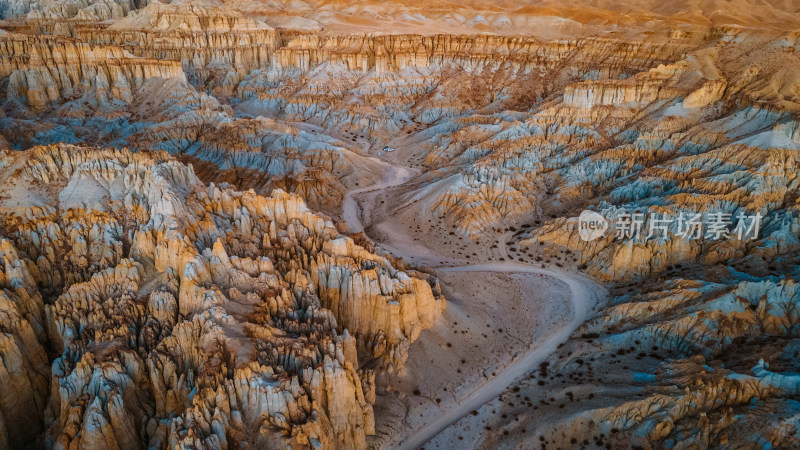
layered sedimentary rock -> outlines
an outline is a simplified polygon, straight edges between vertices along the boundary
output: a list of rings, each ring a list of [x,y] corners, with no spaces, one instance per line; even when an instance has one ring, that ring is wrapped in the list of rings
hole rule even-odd
[[[206,181],[228,181],[244,189],[254,188],[266,194],[275,187],[300,194],[315,204],[334,204],[340,200],[344,190],[340,178],[352,171],[346,145],[328,136],[303,131],[285,123],[263,118],[255,120],[237,119],[230,107],[191,86],[179,61],[134,56],[121,47],[91,45],[71,38],[8,33],[0,36],[0,72],[8,77],[5,104],[9,110],[26,109],[26,114],[14,114],[5,120],[3,134],[8,135],[17,149],[37,144],[65,141],[75,143],[85,140],[105,142],[145,150],[163,150],[184,155],[191,161],[200,163],[201,174]],[[33,114],[53,117],[49,123],[27,119]],[[226,61],[217,61],[219,67],[228,67]],[[214,170],[202,170],[202,165],[213,166]]]
[[[463,233],[473,235],[503,224],[568,214],[595,198],[641,211],[651,196],[665,197],[669,203],[691,202],[658,213],[698,212],[699,205],[713,203],[713,196],[701,201],[677,193],[715,193],[721,201],[725,190],[719,171],[709,168],[706,176],[716,178],[703,186],[687,184],[704,173],[687,167],[707,165],[721,158],[749,158],[747,165],[757,173],[761,164],[790,155],[797,145],[792,135],[798,103],[788,84],[782,83],[785,68],[772,63],[780,58],[788,67],[798,65],[793,50],[787,49],[790,36],[770,38],[740,30],[721,30],[722,38],[688,54],[686,58],[626,77],[582,81],[565,85],[562,97],[525,113],[503,111],[442,120],[425,134],[430,151],[425,162],[437,172],[430,179],[441,182],[418,193],[432,198],[433,211],[443,214]],[[568,237],[560,220],[539,230],[537,236],[558,228],[562,241],[579,238],[577,234]],[[760,43],[761,52],[749,54],[749,44],[739,48],[726,44],[732,38]],[[585,263],[602,249],[600,242],[585,244],[577,242],[573,245],[597,248],[584,254]],[[763,205],[752,202],[746,210],[752,213]],[[728,184],[730,194],[725,200],[739,201]],[[731,205],[723,213],[739,212]],[[612,270],[607,259],[602,270]],[[767,98],[782,99],[767,104]],[[776,195],[759,191],[758,196]],[[790,190],[795,185],[786,179]],[[774,189],[784,189],[778,182]]]
[[[67,19],[73,19],[83,21],[89,21],[115,19],[123,17],[131,11],[146,4],[147,0],[36,0],[30,1],[4,0],[0,6],[0,19],[11,18],[23,16],[29,20],[54,19],[62,20]]]
[[[609,284],[612,297],[554,356],[488,406],[478,432],[468,418],[451,432],[475,447],[524,446],[532,442],[549,447],[731,448],[741,446],[797,447],[796,366],[798,229],[798,168],[796,130],[798,102],[796,81],[785,78],[787,67],[798,67],[793,35],[767,36],[731,27],[709,32],[710,43],[675,62],[620,79],[585,80],[566,86],[561,98],[525,113],[507,111],[450,119],[425,132],[431,150],[426,162],[433,170],[415,194],[465,234],[476,236],[488,231],[518,231],[510,226],[526,225],[509,240],[511,258],[527,262],[527,251],[538,262],[572,266]],[[587,209],[606,218],[608,231],[588,238],[579,215]],[[691,218],[701,227],[690,228]]]
[[[215,93],[228,95],[247,73],[257,69],[269,67],[275,51],[280,43],[280,36],[275,29],[227,8],[195,5],[166,5],[155,2],[108,26],[104,24],[78,26],[72,33],[77,39],[97,45],[119,45],[135,55],[151,59],[180,61],[193,84],[215,89]]]
[[[482,108],[522,108],[542,102],[575,77],[622,77],[680,57],[702,37],[698,34],[665,33],[651,39],[629,42],[603,37],[544,42],[531,38],[450,35],[344,36],[313,35],[300,31],[276,30],[231,8],[189,4],[164,5],[156,2],[114,21],[33,18],[8,23],[0,59],[9,80],[5,106],[12,114],[4,122],[3,133],[15,149],[56,142],[87,142],[189,155],[205,181],[226,181],[267,194],[275,186],[302,195],[315,205],[333,205],[341,199],[345,177],[354,172],[344,147],[359,152],[364,145],[356,136],[381,144],[402,133],[410,134],[423,126]],[[240,120],[260,115],[282,121],[307,121],[354,137],[348,144],[307,135],[292,142],[274,138],[275,122]],[[501,193],[510,181],[491,176]],[[44,113],[48,123],[27,118]],[[233,110],[213,96],[228,100]]]
[[[228,438],[264,446],[365,448],[365,436],[373,433],[374,372],[401,371],[410,345],[439,315],[445,305],[432,280],[396,269],[388,259],[369,252],[338,232],[329,219],[311,213],[299,197],[276,190],[270,198],[201,183],[191,169],[163,153],[134,153],[118,150],[55,145],[4,155],[3,164],[19,170],[3,172],[4,290],[7,343],[2,347],[5,372],[18,389],[2,397],[3,443],[33,442],[47,422],[47,446],[130,448],[145,443],[159,448],[186,445],[225,447]],[[19,427],[16,421],[22,416],[40,418],[40,427]],[[44,342],[58,355],[48,371]]]
[[[653,30],[656,24],[735,24],[787,29],[798,24],[796,5],[778,0],[768,0],[757,3],[745,1],[728,4],[713,2],[696,3],[690,0],[678,0],[667,4],[659,3],[631,4],[608,0],[577,0],[566,5],[557,1],[524,2],[482,1],[468,0],[456,3],[409,1],[365,1],[354,4],[337,0],[305,1],[290,1],[280,0],[276,2],[235,2],[226,4],[247,14],[261,17],[268,22],[284,28],[316,29],[327,34],[340,34],[377,32],[412,33],[426,35],[442,33],[480,35],[486,34],[520,36],[534,35],[538,37],[554,39],[566,36],[584,36],[588,34],[600,34],[623,27],[643,32]]]
[[[8,33],[0,36],[0,76],[8,77],[7,100],[16,101],[35,109],[41,109],[54,103],[79,98],[83,99],[89,106],[104,106],[117,101],[130,102],[134,91],[139,89],[147,80],[155,78],[185,80],[185,75],[178,64],[160,60],[134,58],[121,48],[108,46],[99,47],[60,37],[19,35]]]
[[[619,289],[613,303],[577,331],[575,337],[528,379],[503,395],[507,400],[485,427],[502,431],[505,441],[511,444],[537,437],[545,446],[594,445],[691,448],[695,446],[721,448],[749,445],[795,448],[800,440],[793,422],[796,415],[798,306],[797,286],[794,280],[754,279],[736,280],[729,276],[725,283],[678,277],[650,282],[640,290]],[[488,431],[484,443],[497,440],[499,431]],[[518,417],[513,423],[500,417]],[[522,405],[512,405],[524,397]]]
[[[574,77],[616,77],[633,75],[638,71],[677,58],[689,49],[698,36],[661,36],[657,39],[627,43],[616,40],[596,38],[544,43],[531,38],[439,35],[429,37],[408,35],[327,37],[288,34],[282,37],[282,45],[276,52],[272,69],[253,72],[237,87],[239,97],[268,111],[333,127],[341,126],[382,141],[419,123],[431,124],[455,116],[461,116],[481,108],[524,108],[542,101]]]
[[[0,380],[5,387],[0,395],[0,445],[4,448],[14,448],[36,440],[37,436],[44,430],[44,416],[49,386],[48,362],[45,347],[47,337],[43,302],[25,262],[19,255],[12,242],[4,238],[0,242],[3,264],[0,274],[0,338]]]

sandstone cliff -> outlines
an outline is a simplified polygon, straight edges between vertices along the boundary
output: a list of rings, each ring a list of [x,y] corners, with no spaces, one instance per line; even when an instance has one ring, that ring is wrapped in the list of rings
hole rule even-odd
[[[71,33],[79,40],[96,45],[117,45],[140,57],[168,61],[179,61],[193,84],[215,89],[215,93],[230,95],[234,86],[248,73],[257,69],[269,67],[273,53],[280,44],[280,36],[275,29],[227,8],[193,5],[166,5],[155,2],[110,25],[79,26]]]
[[[0,77],[8,77],[7,99],[19,101],[33,108],[43,108],[57,102],[82,96],[91,106],[104,106],[116,101],[131,102],[133,92],[149,79],[154,78],[185,80],[185,75],[178,64],[152,59],[139,59],[133,57],[121,48],[108,46],[98,47],[70,39],[47,36],[27,36],[7,33],[0,36]]]

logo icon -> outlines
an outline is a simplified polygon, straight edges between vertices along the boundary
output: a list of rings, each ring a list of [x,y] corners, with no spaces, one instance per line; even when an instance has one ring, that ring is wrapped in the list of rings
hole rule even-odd
[[[579,230],[580,238],[584,241],[593,241],[603,236],[609,227],[608,221],[603,216],[596,212],[588,210],[583,210],[579,217]]]

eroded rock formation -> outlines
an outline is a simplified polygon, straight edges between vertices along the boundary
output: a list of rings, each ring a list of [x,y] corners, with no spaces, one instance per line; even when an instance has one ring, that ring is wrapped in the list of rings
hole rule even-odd
[[[3,264],[0,274],[0,337],[0,380],[5,387],[0,395],[0,446],[7,448],[17,447],[36,440],[37,436],[44,429],[45,419],[44,414],[49,392],[49,376],[48,363],[45,347],[47,340],[44,305],[33,278],[12,242],[4,238],[0,242]]]
[[[527,380],[503,395],[505,402],[487,427],[501,432],[508,443],[521,442],[535,435],[544,446],[595,445],[693,448],[726,448],[749,443],[779,447],[795,447],[800,441],[792,422],[796,411],[798,302],[796,281],[767,279],[732,282],[713,282],[684,278],[648,282],[642,290],[620,288],[614,302],[578,330],[575,337]],[[493,430],[484,443],[500,439]],[[512,423],[499,417],[519,417]],[[555,410],[562,410],[557,419],[552,416]],[[523,397],[522,406],[512,404]]]
[[[375,427],[376,376],[402,372],[412,342],[440,316],[444,303],[433,279],[377,252],[364,239],[342,235],[331,220],[307,207],[338,213],[345,191],[364,184],[364,153],[396,140],[423,148],[412,161],[424,170],[402,203],[421,204],[453,234],[476,238],[485,233],[508,237],[502,258],[572,267],[610,285],[613,298],[528,382],[478,430],[475,446],[494,447],[500,439],[525,447],[537,439],[546,446],[738,447],[742,442],[764,447],[797,447],[797,256],[800,249],[798,83],[797,7],[767,0],[741,13],[741,2],[672,2],[646,6],[580,2],[573,8],[469,2],[446,6],[325,2],[160,2],[117,0],[0,0],[0,255],[0,383],[0,447],[111,448],[153,447],[364,448]],[[730,216],[723,235],[683,239],[677,221],[655,234],[649,231],[659,216]],[[597,240],[582,240],[577,217],[586,208],[609,219],[609,231]],[[624,212],[645,216],[636,237],[613,236]],[[735,238],[740,215],[761,217],[761,228],[749,239]]]
[[[13,387],[0,397],[4,445],[33,441],[46,425],[47,446],[129,448],[145,444],[161,448],[179,446],[226,447],[228,438],[263,446],[366,448],[365,437],[373,432],[374,372],[402,371],[409,344],[437,319],[445,304],[432,281],[395,269],[388,259],[369,252],[338,232],[329,219],[313,214],[299,197],[277,190],[269,197],[200,183],[192,170],[163,153],[132,153],[122,150],[52,145],[4,155],[4,164],[19,169],[3,173],[3,295],[3,378]],[[49,371],[44,346],[58,355]],[[40,426],[19,426],[23,418]]]

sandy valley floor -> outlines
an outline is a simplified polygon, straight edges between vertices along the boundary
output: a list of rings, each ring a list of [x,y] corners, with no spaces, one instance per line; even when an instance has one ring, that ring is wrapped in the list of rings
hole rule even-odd
[[[352,190],[345,202],[343,218],[352,231],[363,231],[381,247],[436,275],[448,302],[446,312],[434,328],[425,331],[412,346],[404,373],[387,375],[380,379],[375,413],[377,433],[371,444],[381,447],[414,447],[439,433],[450,434],[451,424],[464,416],[474,417],[469,403],[481,404],[493,399],[517,378],[535,369],[540,360],[580,323],[594,300],[588,294],[577,315],[574,306],[584,287],[597,288],[590,281],[553,267],[551,273],[549,265],[512,262],[507,241],[513,233],[501,230],[482,239],[469,239],[449,232],[445,224],[435,218],[422,220],[426,200],[409,198],[405,193],[419,172],[411,165],[414,158],[413,141],[406,148],[384,158],[367,157],[370,161],[383,166],[383,178],[379,182]]]

